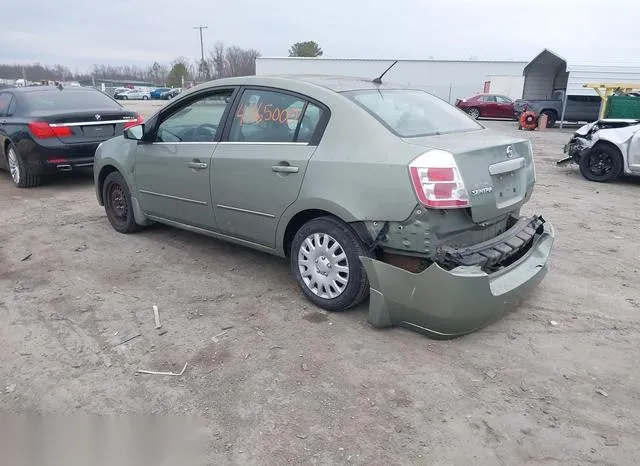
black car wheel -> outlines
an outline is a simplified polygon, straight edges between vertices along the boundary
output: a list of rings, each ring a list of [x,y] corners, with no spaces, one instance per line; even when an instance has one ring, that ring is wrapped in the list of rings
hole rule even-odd
[[[546,128],[550,128],[554,127],[557,121],[557,114],[552,111],[546,110],[542,112],[541,112],[540,116],[545,115],[547,116],[547,123]]]
[[[32,174],[20,156],[17,150],[13,144],[9,144],[6,156],[11,178],[15,186],[22,188],[29,188],[37,186],[41,184],[42,180],[40,176]]]
[[[130,192],[127,184],[123,176],[118,172],[111,172],[104,181],[102,194],[106,213],[109,221],[115,230],[121,233],[132,233],[141,229],[141,226],[136,223],[133,211]]]
[[[142,98],[144,100],[148,100],[148,98],[145,94]]]
[[[622,156],[619,150],[612,146],[600,144],[585,152],[581,155],[579,165],[581,174],[588,180],[598,182],[609,182],[615,180],[622,174],[623,168],[623,161]]]
[[[305,296],[314,304],[329,311],[343,311],[359,304],[366,298],[369,292],[369,283],[364,269],[358,256],[369,256],[364,244],[349,226],[337,219],[328,216],[314,219],[304,224],[297,232],[292,240],[290,259],[291,270]]]

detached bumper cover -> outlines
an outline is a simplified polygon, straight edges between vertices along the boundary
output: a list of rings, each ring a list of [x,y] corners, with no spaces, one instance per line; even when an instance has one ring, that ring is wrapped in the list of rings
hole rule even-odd
[[[514,309],[520,302],[546,275],[547,263],[554,241],[554,231],[551,223],[545,222],[540,231],[535,233],[531,245],[525,254],[512,264],[492,274],[483,273],[480,265],[460,266],[448,271],[434,263],[421,273],[412,273],[377,260],[361,257],[370,282],[371,289],[369,320],[375,327],[404,326],[435,338],[450,338],[470,333],[495,321]]]

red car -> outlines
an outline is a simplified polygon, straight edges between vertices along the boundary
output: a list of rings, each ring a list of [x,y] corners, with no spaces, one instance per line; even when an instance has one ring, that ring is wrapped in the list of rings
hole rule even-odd
[[[473,96],[465,99],[457,99],[455,105],[459,108],[468,113],[472,118],[476,119],[480,117],[497,118],[506,118],[513,119],[514,113],[514,101],[508,97],[503,95],[491,94],[477,94]]]

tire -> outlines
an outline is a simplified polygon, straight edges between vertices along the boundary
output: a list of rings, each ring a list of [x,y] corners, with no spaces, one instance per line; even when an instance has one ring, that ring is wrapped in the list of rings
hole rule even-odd
[[[556,112],[549,110],[545,110],[540,113],[540,117],[542,115],[547,115],[547,123],[546,128],[550,128],[554,127],[557,121],[557,116]]]
[[[480,111],[478,108],[472,107],[467,110],[468,115],[472,118],[474,119],[478,119],[481,116]]]
[[[296,233],[292,242],[290,257],[291,270],[304,294],[314,305],[333,312],[344,311],[361,303],[369,295],[369,282],[359,257],[370,255],[362,241],[348,225],[333,217],[326,216],[313,219],[303,225]]]
[[[144,100],[148,100],[148,98],[146,95],[141,98]]]
[[[7,163],[12,181],[17,188],[30,188],[38,186],[42,183],[42,176],[32,174],[29,168],[23,161],[14,145],[10,143],[8,146],[6,155],[7,159]]]
[[[130,191],[124,177],[116,171],[109,174],[105,180],[102,189],[102,193],[105,210],[108,219],[114,229],[121,233],[133,233],[143,228],[135,222],[132,205]]]
[[[615,147],[603,144],[600,144],[583,153],[580,157],[579,165],[580,171],[584,178],[590,181],[599,182],[610,182],[615,180],[620,177],[623,171],[623,160],[620,151]]]
[[[122,95],[121,100],[128,100],[128,97],[127,96],[123,96]]]

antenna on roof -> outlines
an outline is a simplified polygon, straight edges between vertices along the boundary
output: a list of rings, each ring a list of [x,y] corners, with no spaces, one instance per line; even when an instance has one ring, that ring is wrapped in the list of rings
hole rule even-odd
[[[376,84],[380,84],[382,83],[382,79],[387,72],[399,61],[397,60],[395,60],[379,77],[375,78],[372,82]]]

